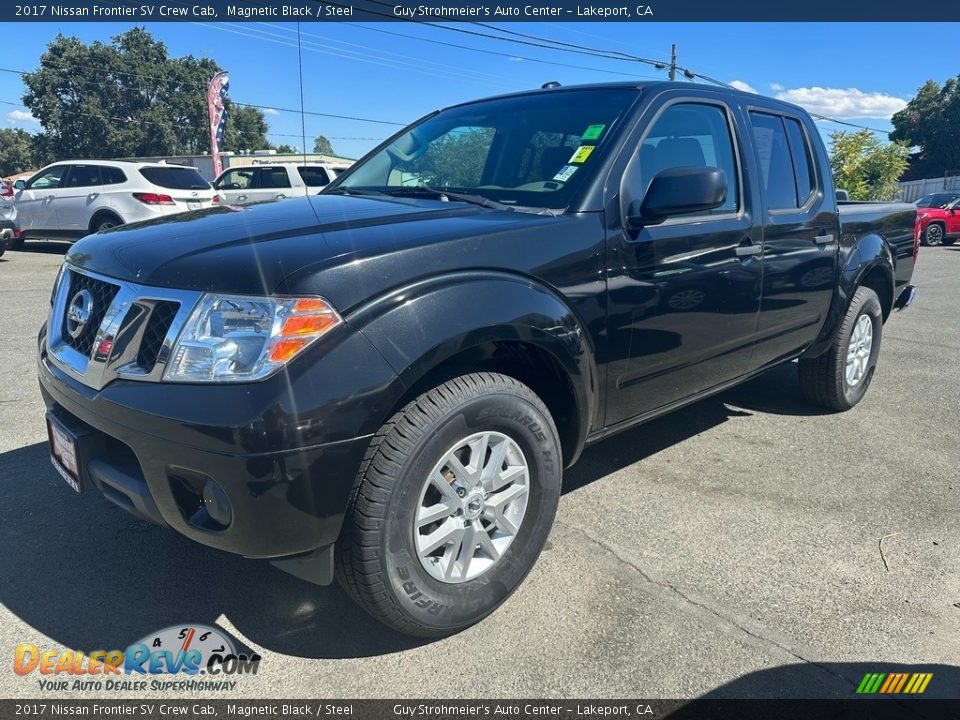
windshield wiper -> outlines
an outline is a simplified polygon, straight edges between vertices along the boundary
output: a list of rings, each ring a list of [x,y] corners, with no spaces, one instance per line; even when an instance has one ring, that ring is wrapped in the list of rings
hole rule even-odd
[[[494,209],[514,211],[515,207],[492,200],[483,196],[473,194],[454,192],[444,189],[438,189],[423,185],[407,187],[390,188],[384,193],[393,196],[417,196],[430,197],[446,201],[450,200],[473,204]]]
[[[385,196],[387,193],[375,190],[353,188],[342,186],[337,186],[339,187],[324,191],[324,194],[339,194],[346,195],[369,196]]]

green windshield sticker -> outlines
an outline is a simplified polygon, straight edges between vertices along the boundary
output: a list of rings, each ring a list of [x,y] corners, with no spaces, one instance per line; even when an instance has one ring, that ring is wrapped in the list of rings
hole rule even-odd
[[[569,180],[577,170],[577,167],[572,165],[564,165],[556,174],[553,178],[554,181],[565,182]]]
[[[582,164],[586,161],[594,150],[594,146],[590,145],[581,145],[573,154],[567,163],[571,163]]]
[[[581,138],[583,140],[597,140],[603,132],[605,128],[605,124],[594,124],[587,127]]]

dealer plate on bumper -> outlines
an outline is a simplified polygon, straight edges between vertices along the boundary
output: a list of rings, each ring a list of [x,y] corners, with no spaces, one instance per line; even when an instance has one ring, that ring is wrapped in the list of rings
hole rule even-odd
[[[48,415],[47,421],[51,460],[54,467],[72,489],[79,493],[83,491],[76,451],[76,441],[72,433]]]

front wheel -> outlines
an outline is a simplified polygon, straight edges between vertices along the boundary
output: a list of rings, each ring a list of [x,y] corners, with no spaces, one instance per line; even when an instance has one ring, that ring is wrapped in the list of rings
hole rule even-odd
[[[555,516],[560,493],[562,458],[558,435],[551,416],[539,397],[523,384],[507,376],[486,372],[459,376],[417,397],[386,423],[372,441],[360,470],[337,549],[337,576],[340,583],[370,615],[400,632],[423,637],[437,637],[460,631],[489,615],[519,586],[539,556]]]
[[[942,244],[944,237],[944,232],[942,227],[939,224],[933,223],[927,226],[924,236],[925,244],[929,246],[938,246]]]
[[[869,288],[861,287],[856,292],[844,318],[835,332],[832,344],[828,350],[817,358],[799,360],[800,387],[803,393],[810,401],[832,410],[841,411],[850,409],[863,398],[872,379],[877,364],[881,341],[883,322],[882,311],[878,296]]]

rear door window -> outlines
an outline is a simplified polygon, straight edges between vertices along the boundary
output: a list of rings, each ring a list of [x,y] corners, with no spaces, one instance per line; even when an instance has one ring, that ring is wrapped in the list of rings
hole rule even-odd
[[[786,210],[802,208],[816,189],[816,182],[809,144],[800,124],[792,118],[758,112],[750,112],[754,140],[769,210]]]
[[[279,189],[292,187],[285,167],[263,167],[259,169],[259,179],[257,187],[261,189]]]
[[[70,169],[61,187],[70,188],[93,187],[101,184],[99,167],[94,165],[71,165]]]
[[[196,169],[183,167],[146,167],[140,169],[141,175],[149,182],[156,186],[169,189],[190,190],[204,190],[210,187]]]

